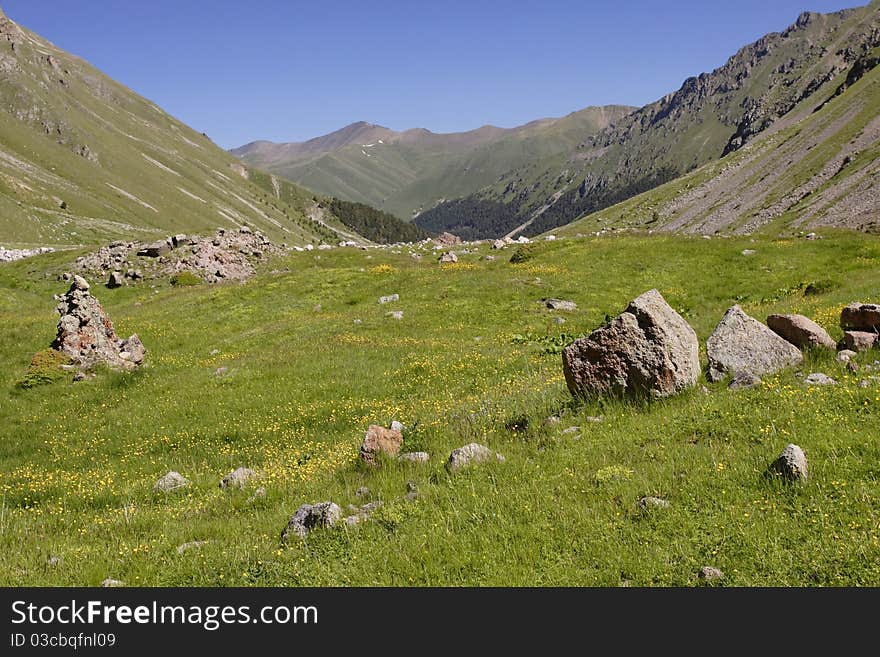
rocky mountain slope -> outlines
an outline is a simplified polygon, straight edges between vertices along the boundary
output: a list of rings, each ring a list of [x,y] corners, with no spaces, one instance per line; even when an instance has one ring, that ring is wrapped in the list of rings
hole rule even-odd
[[[348,239],[352,231],[345,230],[336,218],[317,207],[314,195],[282,179],[246,166],[195,131],[163,112],[160,108],[99,72],[93,67],[12,21],[0,12],[0,245],[44,245],[89,244],[118,238],[148,240],[179,232],[199,232],[248,224],[279,241],[294,243]]]
[[[748,234],[760,231],[787,234],[811,232],[826,226],[846,227],[875,233],[880,232],[880,67],[880,48],[875,48],[857,59],[850,69],[738,151],[646,193],[572,223],[555,232],[559,235],[636,228],[704,234],[727,233]]]
[[[868,6],[829,14],[804,13],[784,32],[770,34],[741,49],[720,68],[686,80],[679,90],[638,110],[565,153],[505,174],[498,182],[466,198],[445,202],[419,216],[417,224],[433,230],[447,230],[472,237],[541,233],[661,185],[710,162],[737,151],[760,135],[789,124],[794,116],[805,117],[830,96],[847,87],[847,77],[856,79],[877,62],[873,52],[880,43],[880,4],[876,0]],[[859,111],[854,105],[841,120],[847,121]],[[841,102],[847,104],[852,96],[842,95]]]
[[[496,182],[506,171],[566,151],[587,137],[619,120],[635,108],[620,106],[588,108],[558,119],[542,119],[511,129],[488,126],[462,133],[437,134],[424,129],[415,129],[399,132],[364,122],[354,123],[333,133],[304,142],[281,144],[259,140],[231,151],[246,163],[263,168],[319,192],[370,205],[407,219],[445,199],[467,195]]]

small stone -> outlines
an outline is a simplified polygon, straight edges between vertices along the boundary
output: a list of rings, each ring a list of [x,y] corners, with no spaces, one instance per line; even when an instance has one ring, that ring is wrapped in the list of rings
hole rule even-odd
[[[398,430],[390,429],[376,425],[370,425],[366,432],[360,448],[360,458],[366,464],[374,466],[378,464],[377,455],[381,453],[394,457],[399,453],[403,439],[402,433]]]
[[[396,320],[402,320],[403,318],[403,311],[393,311],[386,313],[385,317],[390,317]]]
[[[741,252],[742,257],[743,256],[747,257],[756,254],[756,251],[751,249],[746,249]]]
[[[222,489],[235,488],[240,489],[244,488],[248,481],[256,476],[256,472],[250,468],[240,467],[223,477],[219,485]]]
[[[494,460],[498,462],[504,462],[505,458],[500,454],[492,452],[488,447],[475,443],[471,443],[462,447],[452,451],[447,462],[446,467],[450,472],[454,472],[472,465],[487,463]]]
[[[83,381],[87,378],[85,373],[81,371],[79,371],[74,374],[73,379],[74,382],[79,382]]]
[[[566,323],[566,322],[565,318],[557,316],[553,318],[553,322],[558,325],[561,325]]]
[[[191,482],[175,471],[170,471],[157,481],[153,488],[153,492],[169,492],[188,487]]]
[[[430,455],[426,452],[411,452],[405,453],[399,455],[398,460],[411,463],[427,463],[430,459]]]
[[[761,381],[760,377],[748,372],[737,372],[733,377],[728,387],[730,390],[749,389],[754,388],[760,385]]]
[[[252,503],[259,499],[265,498],[266,494],[266,488],[261,486],[254,491],[253,495],[250,496],[247,501],[248,503]]]
[[[90,288],[90,284],[86,280],[86,279],[79,275],[74,275],[73,280],[73,288],[77,290],[84,291],[88,291]]]
[[[401,422],[394,420],[396,421],[392,421],[390,426],[391,430],[396,431],[403,433],[406,429],[405,424],[404,426]]]
[[[47,565],[50,567],[56,567],[60,565],[62,561],[62,558],[55,556],[51,556],[47,561]]]
[[[356,319],[353,321],[354,325],[360,325],[362,324],[362,320],[360,319]]]
[[[332,527],[342,519],[342,511],[340,507],[331,501],[327,501],[316,504],[303,504],[291,518],[281,535],[281,542],[285,544],[292,535],[306,538],[311,531],[320,528]]]
[[[709,566],[705,566],[700,569],[698,575],[699,579],[707,582],[711,582],[721,580],[724,576],[721,570],[715,567]]]
[[[548,309],[558,310],[570,312],[577,310],[577,306],[574,301],[552,298],[542,300]]]
[[[808,466],[806,457],[801,447],[793,444],[788,444],[778,458],[769,466],[770,472],[790,481],[806,480],[808,477]]]
[[[100,585],[103,588],[107,588],[122,587],[125,585],[122,581],[110,578],[106,578],[108,579],[103,580]]]
[[[646,510],[653,508],[669,508],[671,505],[667,500],[651,496],[645,496],[638,501],[638,505],[641,509]]]
[[[561,432],[564,435],[577,434],[581,431],[579,426],[572,426],[565,429]]]
[[[399,301],[399,294],[395,294],[379,297],[379,304],[385,304]]]
[[[419,494],[417,485],[414,482],[410,481],[406,485],[406,489],[407,491],[404,499],[411,502],[418,498]]]
[[[205,540],[201,540],[199,541],[193,541],[182,544],[176,548],[177,553],[181,555],[188,551],[192,550],[196,550],[206,545],[210,542]]]
[[[451,252],[447,252],[442,255],[439,260],[441,264],[449,264],[458,262],[458,258],[455,253]]]
[[[355,491],[355,496],[359,498],[371,497],[371,492],[369,488],[365,487],[360,487]]]
[[[224,366],[216,369],[213,374],[216,377],[220,377],[224,376],[229,372],[229,368]]]
[[[858,356],[856,351],[845,349],[838,352],[836,358],[838,362],[848,363],[852,357]]]
[[[837,382],[832,378],[823,373],[812,373],[803,380],[807,385],[817,385],[821,386],[832,385],[837,385]]]
[[[547,417],[544,421],[544,426],[554,426],[560,423],[561,419],[556,415]]]

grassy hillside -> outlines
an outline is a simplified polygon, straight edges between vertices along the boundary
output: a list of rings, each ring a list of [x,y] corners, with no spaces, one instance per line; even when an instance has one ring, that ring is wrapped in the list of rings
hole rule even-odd
[[[338,239],[335,219],[328,217],[324,226],[309,219],[315,201],[312,194],[279,178],[249,168],[212,143],[209,138],[180,123],[152,103],[110,79],[80,59],[61,50],[39,36],[17,25],[0,14],[0,244],[9,245],[65,245],[88,244],[115,239],[148,239],[178,232],[201,232],[248,223],[279,241],[295,243]]]
[[[488,126],[465,133],[437,134],[421,129],[398,132],[362,122],[348,126],[334,133],[302,143],[278,144],[255,142],[231,151],[243,160],[322,193],[373,206],[407,219],[445,199],[468,195],[487,185],[495,183],[504,172],[543,158],[567,151],[636,108],[620,106],[586,108],[559,119],[542,119],[510,130]]]
[[[637,227],[707,234],[764,232],[789,234],[813,230],[822,226],[846,226],[877,233],[880,227],[880,68],[871,68],[855,81],[848,71],[840,74],[823,94],[744,148],[667,184],[554,231],[561,235]],[[865,54],[865,61],[880,62],[880,49]]]
[[[637,295],[654,286],[692,323],[703,343],[727,307],[737,302],[761,320],[770,312],[803,312],[839,336],[838,309],[850,300],[876,301],[880,242],[871,235],[825,232],[821,241],[637,236],[542,242],[529,261],[512,266],[508,249],[489,262],[483,245],[450,266],[388,250],[340,250],[289,255],[246,285],[96,289],[121,334],[140,333],[150,367],[133,374],[105,374],[79,384],[64,380],[25,390],[16,387],[34,353],[54,337],[53,295],[64,288],[56,279],[74,254],[51,254],[0,266],[0,427],[0,585],[95,585],[110,576],[131,585],[695,585],[700,566],[718,566],[727,585],[879,585],[880,581],[880,503],[877,498],[880,404],[876,351],[857,358],[862,370],[854,374],[827,355],[810,355],[802,369],[768,377],[757,390],[729,391],[723,383],[647,406],[619,403],[573,404],[563,381],[559,346],[617,314]],[[282,549],[279,534],[299,505],[331,499],[342,506],[365,503],[354,494],[363,485],[385,504],[367,524],[318,531]],[[405,422],[405,450],[431,452],[428,465],[387,464],[373,472],[357,467],[357,450],[367,425]],[[763,478],[763,471],[789,441],[804,447],[812,470],[808,483],[791,487]],[[475,440],[505,455],[506,462],[449,475],[442,466],[450,450]],[[240,465],[258,469],[263,479],[242,491],[220,490],[219,478]],[[175,494],[153,494],[152,485],[170,469],[192,480],[193,487]],[[544,309],[539,299],[552,296],[575,300],[578,311],[558,314]],[[799,377],[819,370],[837,379],[837,387],[806,387]],[[639,511],[637,501],[646,494],[667,499],[670,508]],[[377,297],[396,293],[400,302],[380,306]],[[408,481],[419,489],[416,501],[405,501]],[[194,540],[208,543],[179,554],[178,547]],[[392,310],[403,310],[403,320],[385,317]]]
[[[848,73],[863,66],[872,50],[880,45],[880,2],[874,0],[869,6],[825,15],[805,12],[792,26],[780,33],[772,33],[741,49],[721,68],[686,80],[678,91],[644,107],[567,151],[515,170],[465,200],[441,204],[420,216],[416,222],[434,230],[456,230],[459,225],[470,225],[475,212],[488,219],[481,234],[479,225],[472,226],[474,236],[487,237],[514,231],[533,236],[566,224],[585,214],[598,211],[670,181],[753,141],[757,136],[786,124],[792,115],[809,113],[835,90]]]

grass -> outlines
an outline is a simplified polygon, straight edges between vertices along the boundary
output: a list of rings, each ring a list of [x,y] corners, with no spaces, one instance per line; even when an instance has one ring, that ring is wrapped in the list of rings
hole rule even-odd
[[[148,349],[148,367],[136,373],[106,373],[74,385],[67,379],[25,390],[14,385],[54,336],[53,294],[62,291],[56,277],[76,255],[58,253],[0,266],[0,427],[0,490],[4,511],[0,537],[0,586],[96,585],[107,577],[147,586],[460,585],[691,586],[703,564],[723,570],[723,585],[880,585],[880,504],[878,500],[880,391],[870,372],[850,373],[829,354],[811,353],[800,369],[768,377],[758,389],[733,392],[720,383],[651,405],[603,401],[579,407],[565,389],[558,349],[559,336],[587,333],[652,286],[692,323],[703,343],[727,307],[737,302],[760,320],[772,312],[803,312],[839,336],[839,307],[855,299],[876,300],[880,243],[875,237],[839,232],[815,241],[638,237],[552,241],[525,264],[483,260],[488,244],[443,268],[429,255],[416,263],[405,249],[364,251],[351,249],[295,254],[277,261],[247,285],[172,287],[168,281],[96,291],[121,336],[137,332]],[[320,531],[282,548],[279,533],[301,503],[363,504],[354,492],[364,485],[385,504],[369,523]],[[369,471],[356,462],[360,441],[369,423],[388,425],[394,419],[406,424],[404,451],[430,451],[428,465],[388,463]],[[788,486],[763,476],[768,465],[790,441],[805,448],[812,474],[804,485]],[[506,456],[506,460],[450,475],[442,465],[451,450],[475,440]],[[258,470],[261,479],[240,491],[219,489],[220,478],[240,465]],[[191,480],[192,487],[167,494],[153,493],[152,486],[171,469]],[[575,300],[577,312],[555,314],[538,302],[548,296]],[[798,377],[817,370],[831,375],[840,385],[807,388]],[[637,500],[646,495],[667,499],[671,507],[640,509]],[[177,554],[179,544],[208,540],[203,547]],[[809,283],[832,279],[835,283],[805,295]],[[409,481],[419,488],[415,502],[403,500]],[[396,293],[401,301],[380,306],[378,297]],[[860,365],[871,365],[877,353],[858,356]],[[405,311],[400,321],[385,316],[391,310]]]

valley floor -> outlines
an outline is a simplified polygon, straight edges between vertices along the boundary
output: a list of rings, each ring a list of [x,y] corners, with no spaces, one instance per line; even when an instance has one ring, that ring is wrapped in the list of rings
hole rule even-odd
[[[839,310],[848,301],[880,301],[880,240],[873,236],[828,231],[819,240],[634,236],[543,241],[523,264],[508,262],[516,246],[493,252],[484,244],[442,267],[431,254],[414,261],[407,249],[339,250],[285,255],[249,283],[173,288],[165,281],[110,290],[93,286],[121,335],[140,334],[149,366],[134,374],[105,373],[77,384],[67,379],[28,389],[17,387],[34,353],[47,347],[56,333],[53,296],[67,289],[58,279],[75,254],[51,253],[0,266],[0,575],[0,586],[96,586],[108,577],[133,586],[475,585],[690,586],[703,566],[716,566],[731,586],[880,585],[880,441],[880,369],[872,370],[878,352],[859,355],[857,373],[836,362],[833,353],[809,355],[803,367],[768,378],[757,389],[730,391],[723,382],[652,404],[573,403],[562,376],[560,347],[622,311],[630,299],[654,287],[693,325],[703,343],[728,307],[737,303],[759,320],[774,312],[805,313],[840,339]],[[282,547],[280,533],[300,504],[332,500],[344,508],[373,499],[384,503],[366,523],[320,530]],[[428,464],[385,463],[373,471],[358,465],[358,447],[369,424],[389,425],[394,419],[406,424],[404,451],[429,451]],[[804,485],[786,486],[762,476],[768,464],[792,441],[805,449],[812,472]],[[452,448],[480,442],[505,456],[505,460],[449,475],[443,465]],[[220,478],[243,465],[261,476],[242,490],[220,489]],[[153,493],[155,481],[173,469],[193,483],[173,493]],[[809,387],[801,379],[810,372],[824,372],[838,381],[837,386]],[[549,311],[540,300],[549,296],[577,302],[574,312]],[[662,497],[670,507],[639,509],[642,496]],[[400,300],[380,305],[378,297],[395,294]]]

